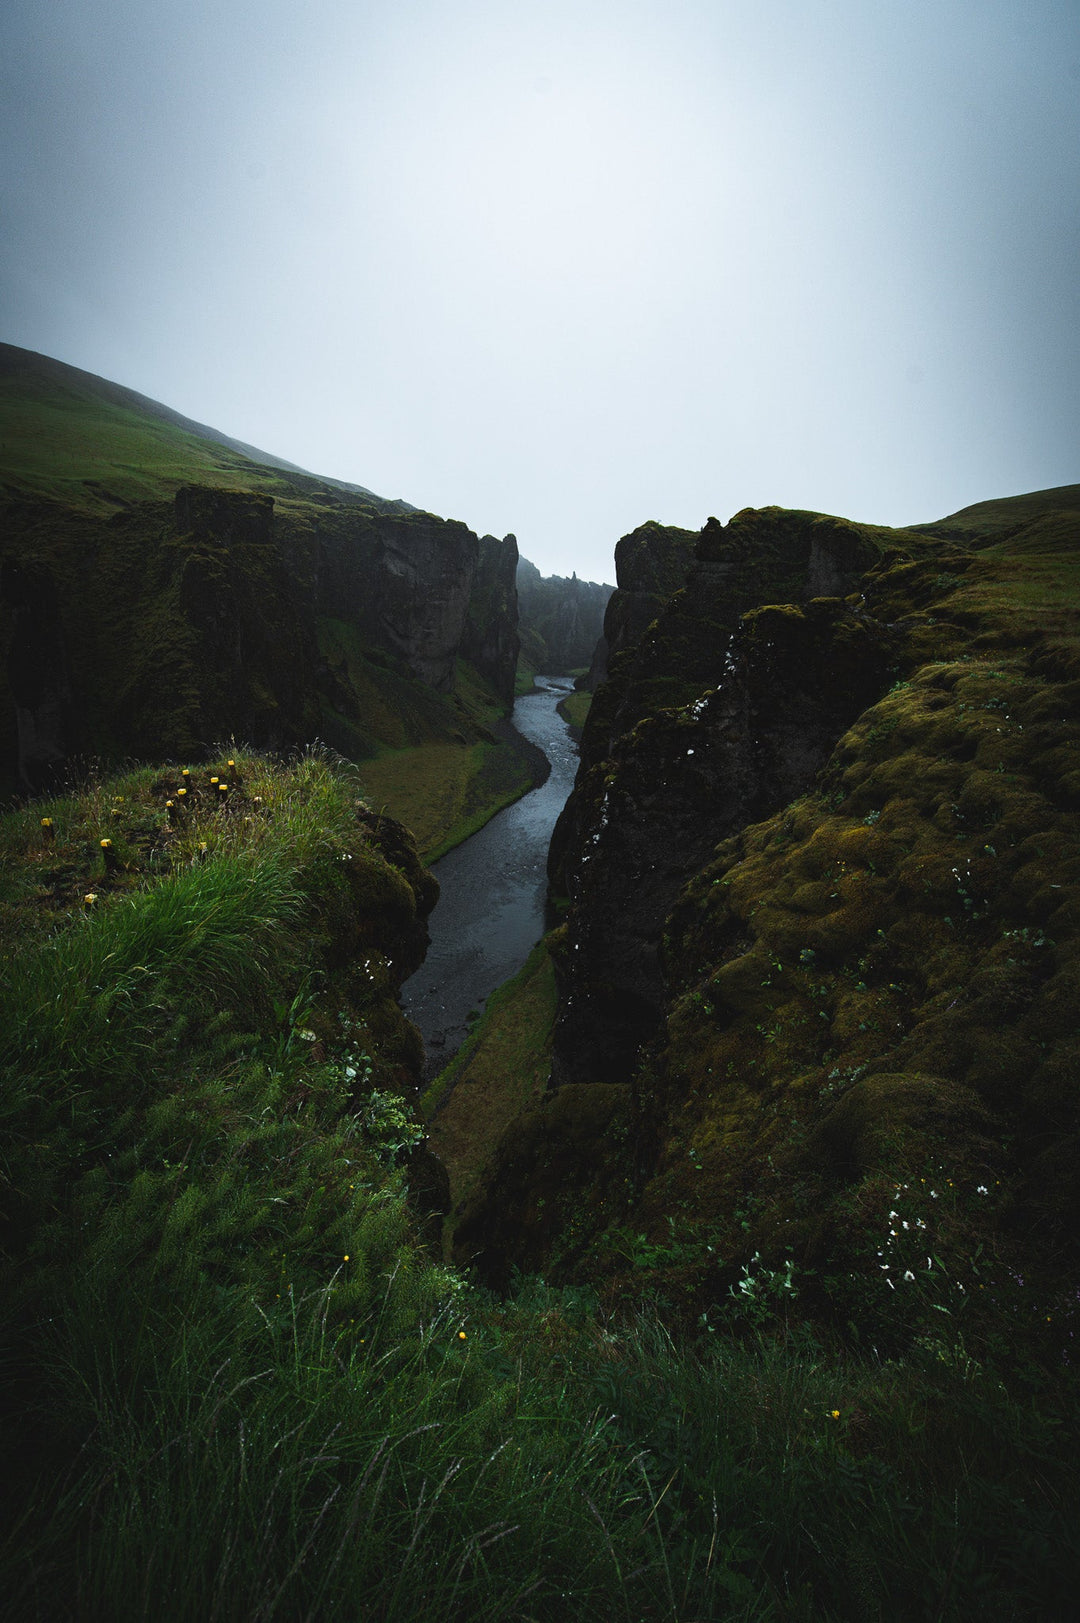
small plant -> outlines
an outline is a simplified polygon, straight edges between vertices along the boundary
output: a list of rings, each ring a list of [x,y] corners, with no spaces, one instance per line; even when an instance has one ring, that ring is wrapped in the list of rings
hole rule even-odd
[[[759,1330],[776,1319],[786,1319],[800,1292],[795,1282],[796,1266],[792,1257],[785,1258],[780,1267],[775,1269],[763,1264],[760,1252],[755,1251],[749,1262],[742,1264],[739,1280],[728,1288],[728,1303],[703,1311],[698,1321],[701,1328],[713,1333],[721,1326],[744,1325]]]
[[[364,1100],[354,1118],[362,1130],[366,1139],[382,1159],[394,1161],[423,1141],[425,1134],[424,1128],[413,1116],[400,1096],[385,1091],[373,1090]],[[371,1077],[371,1061],[364,1055],[356,1055],[359,1066],[345,1065],[345,1074],[351,1084],[355,1076]]]

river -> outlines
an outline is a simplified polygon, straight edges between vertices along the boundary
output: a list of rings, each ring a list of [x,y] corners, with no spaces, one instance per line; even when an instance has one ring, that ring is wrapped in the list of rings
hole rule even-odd
[[[535,691],[516,699],[512,718],[515,728],[545,753],[552,766],[547,781],[495,815],[476,833],[432,866],[440,885],[440,898],[429,919],[431,942],[423,965],[403,986],[400,998],[407,1014],[421,1030],[428,1053],[426,1075],[434,1075],[450,1060],[469,1032],[468,1014],[480,1010],[489,994],[518,971],[545,930],[546,858],[554,825],[572,787],[578,763],[577,747],[555,705],[574,689],[570,678],[539,676]]]

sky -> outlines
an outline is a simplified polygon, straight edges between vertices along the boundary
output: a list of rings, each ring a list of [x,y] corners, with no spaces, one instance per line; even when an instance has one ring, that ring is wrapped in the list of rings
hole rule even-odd
[[[499,535],[512,531],[541,571],[612,581],[614,542],[648,518],[695,529],[746,507],[782,504],[891,525],[928,521],[976,501],[1080,480],[1080,5],[1071,0],[261,0],[5,0],[0,23],[0,337],[117,381],[275,455]]]

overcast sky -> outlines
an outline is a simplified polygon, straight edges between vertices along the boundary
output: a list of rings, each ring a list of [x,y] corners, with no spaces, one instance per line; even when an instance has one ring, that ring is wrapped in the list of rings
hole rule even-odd
[[[6,0],[0,18],[0,337],[114,379],[265,450],[500,535],[512,530],[541,570],[613,580],[612,549],[619,536],[649,518],[696,528],[709,516],[777,502],[891,524],[931,519],[976,500],[1080,480],[1080,4],[1071,0],[263,0]]]

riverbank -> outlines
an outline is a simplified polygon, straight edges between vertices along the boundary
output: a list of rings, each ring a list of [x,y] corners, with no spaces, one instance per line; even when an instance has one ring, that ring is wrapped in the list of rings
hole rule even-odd
[[[401,990],[404,1010],[422,1032],[428,1056],[424,1074],[428,1078],[441,1071],[465,1041],[488,996],[517,973],[545,931],[547,902],[547,857],[552,831],[572,785],[578,762],[576,746],[556,706],[570,689],[567,678],[541,678],[536,691],[516,701],[513,725],[552,766],[542,785],[507,807],[435,866],[441,896],[429,920],[430,942],[423,965]]]
[[[452,1247],[454,1214],[475,1188],[502,1135],[513,1120],[540,1101],[546,1090],[550,1070],[551,1040],[556,1010],[554,973],[546,938],[537,943],[520,971],[491,995],[484,1013],[458,1053],[426,1089],[421,1101],[432,1148],[446,1167],[450,1180],[451,1212],[445,1223],[445,1242],[448,1256]]]
[[[375,811],[386,812],[412,831],[423,861],[430,866],[481,828],[497,813],[545,782],[549,769],[545,755],[517,731],[506,717],[492,720],[484,738],[474,743],[435,741],[385,753],[358,766],[366,799]]]

